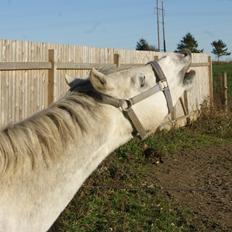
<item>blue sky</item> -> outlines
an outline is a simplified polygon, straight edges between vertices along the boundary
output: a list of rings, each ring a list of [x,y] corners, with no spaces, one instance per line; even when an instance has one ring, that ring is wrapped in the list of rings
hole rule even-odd
[[[50,42],[57,43],[65,43],[85,45],[96,47],[109,47],[134,49],[138,40],[142,37],[146,39],[150,44],[156,45],[157,41],[156,30],[156,17],[154,14],[155,0],[68,0],[1,0],[0,23],[0,38]],[[232,0],[164,0],[165,8],[166,34],[167,50],[172,51],[176,49],[178,43],[184,35],[188,32],[192,33],[198,42],[199,48],[203,48],[205,52],[210,53],[211,49],[210,43],[214,40],[222,39],[227,45],[230,51],[232,51]]]

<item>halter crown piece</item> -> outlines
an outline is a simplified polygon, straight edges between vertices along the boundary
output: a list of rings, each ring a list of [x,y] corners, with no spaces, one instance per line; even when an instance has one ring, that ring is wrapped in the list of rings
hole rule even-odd
[[[151,65],[154,72],[156,78],[157,84],[152,87],[149,89],[133,97],[128,99],[120,99],[109,96],[98,92],[92,87],[90,91],[89,87],[88,89],[78,89],[78,91],[83,92],[94,97],[95,99],[100,100],[101,103],[108,104],[121,109],[123,113],[130,121],[132,125],[135,130],[135,133],[139,135],[139,136],[142,140],[146,138],[150,133],[149,131],[145,130],[139,119],[135,113],[132,107],[132,106],[145,99],[151,96],[160,91],[162,91],[163,92],[167,102],[168,112],[170,113],[172,112],[174,108],[170,91],[168,84],[167,79],[160,66],[157,61],[150,61],[152,62],[147,63]],[[77,88],[74,86],[69,90],[71,91]]]

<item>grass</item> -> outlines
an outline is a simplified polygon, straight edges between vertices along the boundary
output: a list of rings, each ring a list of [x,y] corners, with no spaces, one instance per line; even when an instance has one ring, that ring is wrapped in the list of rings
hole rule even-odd
[[[217,63],[213,63],[213,74],[216,75],[220,74],[224,72],[227,72],[229,75],[230,77],[232,74],[232,63],[219,63],[215,62]]]
[[[232,63],[219,63],[215,62],[213,65],[213,69],[214,85],[216,93],[220,92],[219,91],[220,86],[219,81],[219,76],[222,76],[224,72],[227,72],[228,80],[228,94],[231,98],[232,94]]]
[[[115,231],[119,232],[159,231],[175,232],[184,231],[198,231],[197,225],[192,223],[193,219],[191,209],[179,209],[173,204],[156,184],[155,176],[151,174],[155,167],[154,157],[148,157],[144,155],[144,144],[146,144],[162,156],[166,156],[171,155],[184,149],[192,149],[198,147],[232,142],[231,136],[232,132],[232,122],[231,115],[227,116],[221,114],[215,115],[205,113],[200,120],[187,127],[167,132],[158,132],[142,142],[136,139],[119,148],[112,154],[103,163],[89,178],[73,200],[66,209],[54,226],[53,230],[59,232],[80,232]]]

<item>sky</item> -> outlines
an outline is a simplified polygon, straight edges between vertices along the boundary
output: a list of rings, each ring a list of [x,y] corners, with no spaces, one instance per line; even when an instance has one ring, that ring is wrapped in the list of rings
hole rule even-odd
[[[157,46],[157,34],[155,8],[156,0],[69,0],[1,0],[0,23],[0,39],[11,39],[50,42],[54,43],[86,45],[93,47],[105,47],[116,48],[135,49],[137,41],[141,38],[145,38],[151,44]],[[211,42],[215,40],[222,39],[226,44],[230,51],[232,51],[232,0],[164,0],[165,13],[166,41],[168,51],[174,51],[180,41],[186,33],[190,32],[198,42],[199,48],[210,54],[212,49]],[[232,59],[231,56],[224,59]]]

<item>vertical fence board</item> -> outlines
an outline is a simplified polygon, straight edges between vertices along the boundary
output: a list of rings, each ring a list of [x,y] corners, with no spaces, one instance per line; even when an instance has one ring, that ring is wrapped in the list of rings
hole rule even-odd
[[[48,54],[48,59],[50,63],[51,61],[52,67],[49,71],[48,74],[48,105],[52,103],[54,100],[54,89],[57,88],[57,80],[56,82],[57,77],[55,77],[56,75],[56,69],[55,58],[56,60],[55,55],[55,50],[53,49],[49,49]]]
[[[210,101],[210,105],[213,106],[214,99],[213,90],[213,78],[212,65],[212,61],[210,55],[208,58],[208,65],[209,63],[208,70],[208,77],[209,81]]]
[[[228,93],[227,78],[227,74],[225,71],[223,74],[223,101],[224,109],[227,113],[228,109]]]

